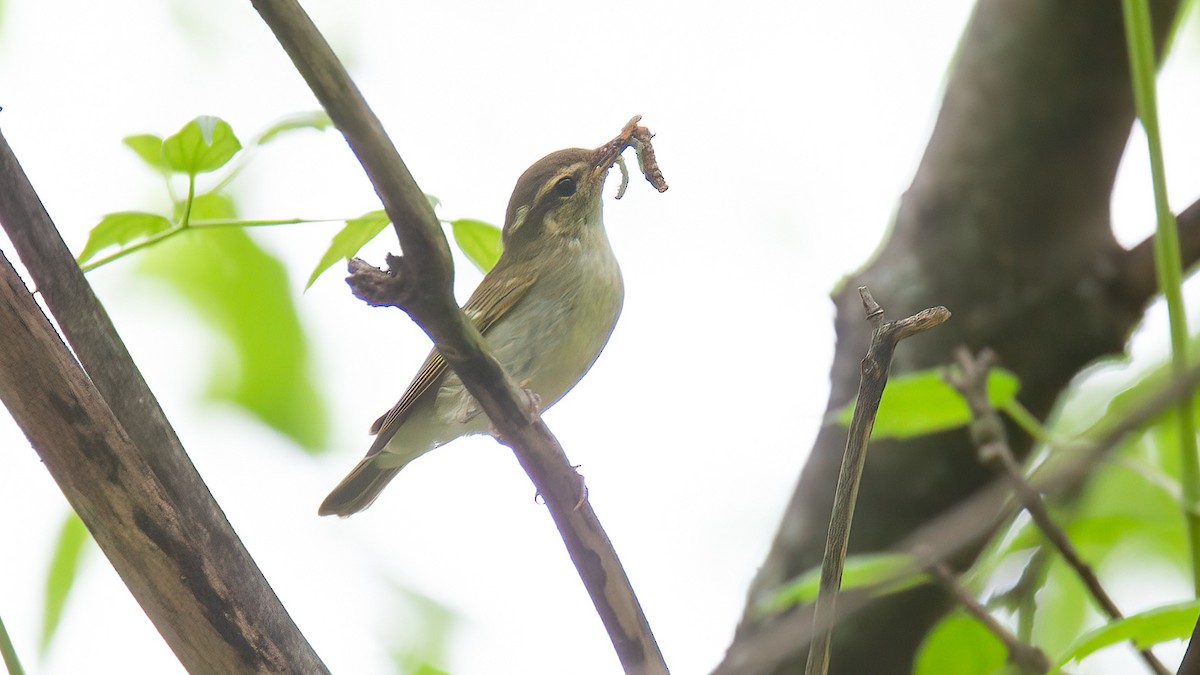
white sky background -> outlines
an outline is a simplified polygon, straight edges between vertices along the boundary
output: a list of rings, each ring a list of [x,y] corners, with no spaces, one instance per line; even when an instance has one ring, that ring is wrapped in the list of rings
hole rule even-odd
[[[651,129],[670,191],[660,195],[635,176],[625,199],[606,202],[606,223],[628,284],[624,315],[596,369],[545,419],[587,478],[592,503],[617,547],[670,666],[677,673],[704,673],[720,659],[821,418],[833,341],[829,291],[874,250],[926,144],[946,68],[970,8],[966,1],[925,0],[911,3],[645,3],[329,2],[305,3],[343,58],[424,190],[443,200],[442,215],[500,221],[516,176],[540,156],[562,147],[600,145],[637,112]],[[389,673],[388,644],[420,629],[397,614],[401,586],[449,606],[459,619],[444,667],[455,674],[617,673],[617,659],[547,515],[509,450],[486,438],[462,439],[408,467],[369,512],[347,520],[319,519],[316,505],[367,449],[369,423],[394,403],[428,350],[428,340],[400,311],[369,308],[352,298],[337,271],[300,296],[303,283],[337,226],[327,223],[254,232],[257,239],[286,260],[333,408],[333,450],[315,461],[236,411],[200,403],[211,338],[176,300],[115,264],[89,276],[212,491],[307,637],[335,673]],[[199,113],[223,116],[245,138],[286,114],[316,108],[314,99],[248,1],[7,1],[0,32],[0,125],[73,251],[81,250],[88,230],[105,212],[163,207],[158,180],[119,141],[130,133],[170,134]],[[102,556],[92,552],[50,656],[37,660],[42,578],[66,502],[11,419],[1,417],[0,431],[0,613],[33,673],[181,672],[180,666]],[[303,132],[265,148],[234,186],[245,217],[347,217],[378,207],[370,186],[338,133]],[[1164,73],[1162,109],[1175,202],[1185,206],[1200,192],[1194,86],[1196,48],[1181,44],[1182,66]],[[1124,242],[1148,233],[1152,214],[1143,146],[1134,146],[1127,192],[1115,200]],[[397,246],[389,230],[364,253],[374,263]],[[480,276],[465,263],[458,268],[463,298]]]

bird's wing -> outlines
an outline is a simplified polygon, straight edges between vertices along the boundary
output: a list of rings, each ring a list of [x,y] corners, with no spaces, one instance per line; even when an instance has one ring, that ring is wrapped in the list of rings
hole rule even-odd
[[[489,328],[523,298],[536,281],[537,277],[526,273],[510,274],[501,271],[495,281],[485,279],[470,297],[463,310],[476,329],[486,335]],[[375,454],[384,448],[407,418],[409,412],[417,401],[426,395],[435,395],[439,385],[447,371],[447,365],[439,351],[435,348],[430,353],[416,376],[397,404],[371,426],[371,433],[377,436],[367,456]]]

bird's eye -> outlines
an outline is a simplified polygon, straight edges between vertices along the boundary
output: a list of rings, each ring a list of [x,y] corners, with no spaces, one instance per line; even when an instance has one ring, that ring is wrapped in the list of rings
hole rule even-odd
[[[557,182],[553,189],[555,193],[561,197],[568,197],[572,195],[576,192],[577,187],[575,179],[571,177],[564,177]]]

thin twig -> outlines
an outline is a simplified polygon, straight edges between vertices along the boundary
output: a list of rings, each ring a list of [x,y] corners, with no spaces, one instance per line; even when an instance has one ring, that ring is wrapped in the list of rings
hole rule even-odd
[[[369,284],[382,283],[402,299],[404,309],[429,334],[442,355],[515,453],[546,503],[570,555],[627,673],[650,674],[667,673],[667,668],[644,613],[612,545],[586,498],[580,503],[580,477],[522,389],[506,373],[457,304],[453,294],[453,265],[445,236],[430,205],[379,122],[329,46],[295,0],[251,0],[352,149],[375,188],[396,231],[404,257],[388,256],[389,271],[381,272],[360,261],[352,262],[352,275]],[[631,135],[638,133],[635,119],[627,126]]]
[[[1153,393],[1131,407],[1128,413],[1115,422],[1104,420],[1083,435],[1085,441],[1072,447],[1082,450],[1037,473],[1032,481],[1034,489],[1051,496],[1068,493],[1076,489],[1109,454],[1131,433],[1142,428],[1185,397],[1191,396],[1200,383],[1200,367],[1196,367],[1160,391]],[[949,559],[963,549],[976,544],[1016,513],[1007,479],[998,479],[986,485],[969,498],[921,527],[895,547],[894,551],[913,556],[916,564],[924,568]],[[797,611],[779,619],[755,635],[735,643],[713,675],[751,675],[771,671],[795,653],[803,649],[818,632],[828,630],[836,618],[826,615],[818,622],[811,611]],[[841,593],[838,603],[838,619],[844,619],[878,601],[878,592],[904,578],[898,573],[869,587]]]
[[[1051,662],[1042,650],[1034,646],[1023,642],[1006,627],[994,618],[988,610],[977,601],[971,592],[962,585],[944,563],[938,562],[927,568],[940,585],[950,593],[964,610],[979,622],[998,639],[1003,643],[1007,650],[1009,661],[1026,672],[1045,673],[1051,669]]]
[[[191,220],[187,226],[174,225],[167,229],[119,249],[104,257],[83,263],[79,266],[85,273],[116,261],[145,248],[186,231],[256,227],[268,227],[286,225],[333,222],[342,221],[347,219],[310,219],[292,218],[291,219],[257,220],[218,219],[208,220]]]
[[[806,675],[823,675],[828,671],[832,633],[832,619],[836,614],[836,604],[846,557],[851,525],[870,435],[887,380],[895,347],[900,340],[938,325],[949,319],[951,313],[943,307],[927,309],[913,316],[894,322],[885,322],[883,309],[873,298],[866,286],[859,288],[867,319],[873,327],[872,341],[862,362],[859,395],[849,430],[836,490],[822,567],[814,620],[819,623],[830,616],[830,622],[813,641],[806,666]]]
[[[1036,591],[1044,583],[1049,557],[1049,549],[1042,547],[1037,547],[1033,552],[1017,581],[1007,593],[1014,600],[1013,605],[1017,614],[1017,628],[1016,634],[1023,642],[1032,640],[1036,607]]]
[[[988,374],[996,359],[995,354],[986,349],[975,357],[965,348],[960,348],[956,353],[957,368],[948,373],[946,380],[965,398],[972,415],[970,431],[981,461],[1003,473],[1024,509],[1029,513],[1033,521],[1076,574],[1104,613],[1114,620],[1123,619],[1123,614],[1104,588],[1091,566],[1084,561],[1065,532],[1051,517],[1041,496],[1025,478],[1022,468],[1013,456],[1001,418],[991,404],[987,392]],[[1157,675],[1171,675],[1169,671],[1149,649],[1138,649],[1139,655]]]

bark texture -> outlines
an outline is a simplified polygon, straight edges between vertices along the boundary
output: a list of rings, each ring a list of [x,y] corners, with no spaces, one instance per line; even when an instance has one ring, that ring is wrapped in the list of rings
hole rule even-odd
[[[300,632],[216,504],[57,230],[4,138],[0,134],[0,222],[74,351],[75,360],[35,303],[32,296],[0,250],[0,399],[13,415],[78,514],[182,664],[192,672],[278,673],[283,672],[326,673],[327,669]]]
[[[955,316],[945,326],[905,343],[892,366],[895,374],[947,363],[958,345],[996,350],[1002,365],[1022,378],[1021,402],[1044,419],[1061,392],[1082,367],[1101,356],[1119,353],[1154,290],[1153,269],[1146,265],[1146,246],[1129,252],[1119,246],[1111,233],[1109,206],[1115,175],[1135,117],[1119,1],[979,0],[953,66],[935,129],[911,187],[903,196],[891,236],[875,260],[848,279],[835,294],[837,342],[828,411],[843,406],[853,397],[870,335],[855,288],[867,284],[890,315],[903,316],[928,306],[945,305]],[[993,475],[978,463],[965,431],[954,431],[904,442],[882,441],[872,443],[851,534],[850,553],[885,550],[985,485]],[[750,589],[747,612],[735,641],[750,636],[773,620],[758,617],[749,610],[776,586],[820,563],[846,429],[830,425],[821,430],[769,553]],[[929,627],[950,607],[944,592],[927,586],[880,602],[840,626],[836,632],[831,673],[909,673],[914,652]],[[1156,38],[1161,46],[1179,3],[1163,0],[1152,2]],[[779,673],[803,672],[804,653],[778,668]],[[1015,432],[1014,450],[1026,454],[1030,441]]]

